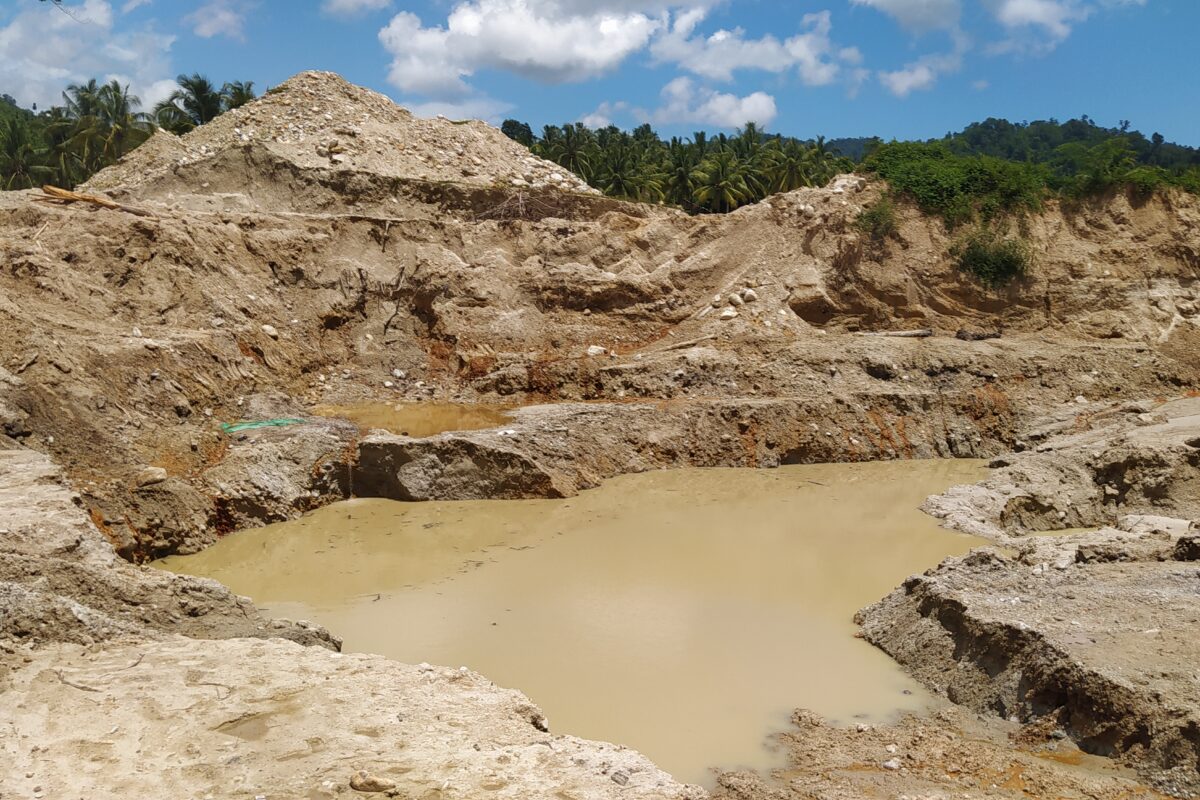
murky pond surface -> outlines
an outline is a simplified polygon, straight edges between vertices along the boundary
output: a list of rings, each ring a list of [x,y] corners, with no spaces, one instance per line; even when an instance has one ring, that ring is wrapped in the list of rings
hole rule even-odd
[[[162,561],[168,569],[216,578],[280,616],[318,621],[344,637],[347,650],[381,653],[407,662],[470,666],[500,684],[521,689],[545,710],[553,731],[633,745],[680,779],[706,783],[710,766],[772,766],[774,757],[764,744],[769,733],[786,727],[791,710],[802,706],[843,722],[880,719],[927,704],[928,695],[883,654],[854,636],[853,613],[946,556],[963,553],[980,541],[941,529],[917,508],[927,495],[983,477],[983,462],[932,461],[786,467],[775,470],[681,470],[624,476],[569,500],[404,503],[359,499],[326,508],[300,520],[229,536],[204,553]]]
[[[503,409],[471,404],[435,403],[377,403],[344,406],[324,405],[316,407],[313,412],[321,416],[346,418],[365,430],[378,429],[414,437],[426,437],[449,431],[479,430],[500,426],[512,421],[511,417],[504,413]]]

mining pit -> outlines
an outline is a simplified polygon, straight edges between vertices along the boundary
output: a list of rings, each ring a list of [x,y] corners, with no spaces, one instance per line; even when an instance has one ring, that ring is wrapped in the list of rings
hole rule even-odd
[[[81,188],[148,213],[33,202],[34,192],[0,193],[0,792],[19,797],[797,798],[984,797],[1146,798],[1200,795],[1200,201],[1178,191],[1047,206],[1023,222],[1036,256],[1032,274],[1004,289],[985,289],[952,264],[953,230],[900,201],[898,236],[881,247],[865,241],[853,221],[886,187],[854,174],[722,215],[700,216],[605,198],[483,123],[417,119],[385,98],[327,73],[301,73],[262,99],[177,138],[162,132]]]

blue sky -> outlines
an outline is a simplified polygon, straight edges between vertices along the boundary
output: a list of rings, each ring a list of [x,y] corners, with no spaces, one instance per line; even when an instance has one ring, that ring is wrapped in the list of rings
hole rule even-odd
[[[479,117],[495,122],[509,116],[540,125],[578,120],[629,127],[647,120],[664,133],[727,129],[753,118],[770,129],[803,137],[873,135],[902,138],[930,138],[992,115],[1020,120],[1087,115],[1107,126],[1128,118],[1135,128],[1186,144],[1200,145],[1200,2],[1191,0],[534,0],[65,0],[63,12],[37,0],[0,0],[0,89],[24,103],[52,103],[66,84],[93,76],[125,80],[149,103],[170,93],[176,73],[201,71],[216,81],[253,80],[260,91],[303,69],[330,69],[426,114]]]

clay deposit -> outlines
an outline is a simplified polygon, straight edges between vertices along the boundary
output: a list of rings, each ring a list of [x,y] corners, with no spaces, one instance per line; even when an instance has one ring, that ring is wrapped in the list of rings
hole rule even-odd
[[[417,120],[382,97],[323,73],[303,73],[259,101],[180,138],[158,135],[87,186],[153,215],[37,205],[25,191],[0,194],[0,544],[5,719],[20,722],[3,746],[0,792],[40,795],[336,796],[381,787],[400,796],[700,796],[629,752],[539,731],[526,701],[475,676],[335,654],[336,632],[268,618],[215,583],[164,575],[133,565],[158,556],[199,551],[232,531],[287,519],[351,495],[415,500],[570,496],[618,474],[668,467],[741,466],[932,457],[998,458],[986,481],[928,504],[947,523],[997,543],[915,578],[863,614],[864,633],[924,683],[973,711],[950,712],[990,733],[963,735],[967,722],[920,720],[865,738],[800,717],[789,771],[723,780],[727,797],[986,795],[1014,768],[1033,796],[1141,796],[1129,774],[1110,776],[1027,753],[1054,744],[1124,761],[1160,790],[1185,796],[1199,792],[1195,702],[1197,437],[1187,395],[1198,388],[1200,203],[1189,195],[1113,196],[1068,209],[1053,203],[1024,222],[1037,259],[1029,279],[990,292],[957,271],[947,252],[956,234],[900,203],[898,238],[878,247],[863,240],[853,221],[885,188],[851,175],[722,216],[702,217],[603,198],[483,124]],[[318,406],[431,400],[520,407],[503,427],[414,438],[319,415]],[[279,419],[298,423],[226,433],[220,423]],[[1030,540],[1025,533],[1083,527],[1102,531]],[[306,709],[327,711],[338,724],[316,733]],[[886,336],[924,328],[928,339]]]

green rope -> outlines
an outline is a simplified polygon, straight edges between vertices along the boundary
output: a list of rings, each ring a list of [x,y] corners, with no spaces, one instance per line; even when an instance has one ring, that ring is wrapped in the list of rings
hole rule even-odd
[[[221,428],[224,433],[229,434],[250,430],[272,427],[283,427],[298,424],[303,424],[305,421],[301,419],[291,418],[280,418],[267,420],[232,423],[222,423]]]

